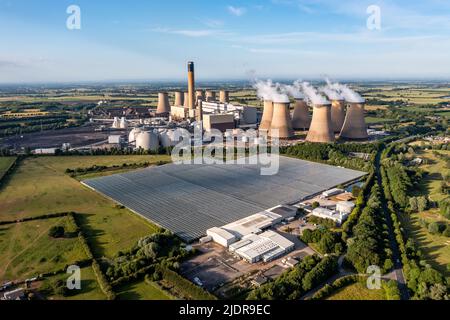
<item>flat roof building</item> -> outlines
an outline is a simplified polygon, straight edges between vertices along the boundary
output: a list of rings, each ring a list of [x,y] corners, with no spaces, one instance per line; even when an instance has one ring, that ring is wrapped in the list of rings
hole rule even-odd
[[[324,219],[328,219],[334,221],[339,227],[346,220],[349,214],[345,213],[340,213],[334,210],[332,210],[325,208],[320,207],[315,209],[310,213],[314,216]]]
[[[345,214],[349,215],[352,212],[355,207],[355,205],[353,202],[347,201],[340,201],[342,202],[338,202],[336,206],[336,211],[339,211],[337,212]]]
[[[207,232],[207,236],[211,237],[213,241],[225,247],[227,247],[233,243],[237,241],[237,237],[223,228],[219,228],[215,227],[214,228],[208,229]]]

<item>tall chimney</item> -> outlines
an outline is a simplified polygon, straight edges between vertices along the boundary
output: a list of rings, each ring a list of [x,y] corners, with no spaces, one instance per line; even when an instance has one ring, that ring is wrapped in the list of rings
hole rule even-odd
[[[188,101],[188,105],[189,109],[195,109],[196,98],[195,93],[195,79],[194,62],[188,62],[188,94],[189,98]]]
[[[175,92],[175,99],[174,106],[183,106],[184,102],[184,96],[183,92]]]
[[[311,123],[311,117],[310,117],[308,105],[306,103],[303,99],[296,99],[294,110],[292,117],[292,127],[297,130],[305,130],[309,128]]]
[[[347,110],[347,114],[345,120],[340,136],[340,137],[344,139],[348,139],[361,140],[368,139],[367,126],[365,120],[365,116],[364,103],[349,103],[349,106]]]
[[[273,102],[269,100],[265,100],[264,103],[264,109],[262,119],[259,128],[260,131],[268,131],[270,130],[272,121],[274,108],[273,103]]]
[[[314,105],[313,117],[309,131],[307,136],[306,141],[311,142],[324,143],[335,142],[335,137],[333,131],[331,117],[331,104],[325,105]]]
[[[190,107],[189,106],[189,96],[188,92],[184,92],[184,102],[183,106],[186,108]]]
[[[340,133],[343,127],[345,119],[345,101],[343,100],[333,100],[332,103],[331,115],[332,121],[333,131],[336,133]]]
[[[229,91],[225,90],[221,90],[220,93],[220,103],[225,104],[229,103]]]
[[[168,94],[167,92],[163,92],[158,94],[158,105],[156,113],[160,115],[170,113],[170,104]]]
[[[206,91],[206,101],[208,102],[212,102],[216,101],[216,92],[211,90],[207,90],[209,91]]]
[[[270,132],[270,137],[277,137],[283,139],[290,138],[294,136],[294,132],[292,127],[292,123],[289,106],[290,106],[289,102],[286,103],[282,102],[274,102],[273,107],[273,118],[271,123]]]

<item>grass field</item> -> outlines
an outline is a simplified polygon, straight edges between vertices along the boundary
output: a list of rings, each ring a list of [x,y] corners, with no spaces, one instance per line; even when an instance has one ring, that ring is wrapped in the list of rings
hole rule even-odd
[[[59,296],[48,296],[47,298],[51,300],[105,300],[106,298],[102,292],[99,287],[94,273],[92,267],[86,267],[81,269],[81,290],[73,291],[73,295],[67,297]],[[61,274],[49,278],[44,281],[41,285],[42,287],[50,285],[58,280],[66,281],[69,274]]]
[[[53,226],[63,226],[68,233],[76,231],[72,230],[67,217],[62,217],[43,220],[39,220],[2,226],[0,226],[0,280],[13,280],[20,279],[24,280],[42,273],[50,272],[58,270],[67,265],[87,258],[83,249],[77,237],[60,239],[54,239],[48,236],[49,229]]]
[[[174,298],[170,294],[164,291],[155,283],[148,283],[144,280],[136,283],[128,284],[124,286],[118,290],[118,299],[123,300],[171,300]]]
[[[363,284],[359,283],[355,283],[341,289],[336,292],[327,298],[326,300],[384,300],[385,298],[384,289],[376,290],[370,290],[366,288]]]
[[[5,173],[9,168],[16,158],[14,157],[0,157],[0,179],[2,178]]]
[[[112,257],[120,250],[129,249],[140,237],[153,233],[157,228],[128,210],[118,208],[116,204],[84,186],[64,173],[67,168],[89,167],[95,164],[108,166],[115,165],[120,165],[124,163],[152,162],[167,160],[167,156],[100,156],[98,157],[49,157],[31,158],[24,160],[10,180],[0,193],[0,220],[9,220],[21,217],[33,216],[50,213],[74,211],[81,214],[81,222],[93,247],[94,255],[98,257],[104,256]]]
[[[446,267],[450,262],[450,238],[439,235],[432,235],[425,228],[420,225],[420,218],[430,223],[432,222],[449,221],[440,214],[438,209],[431,209],[424,212],[413,214],[410,219],[404,221],[405,225],[409,230],[419,244],[420,248],[425,255],[429,264],[447,276],[450,276],[450,273]],[[431,164],[422,165],[421,169],[429,173],[422,181],[421,190],[415,195],[428,195],[431,200],[436,201],[440,201],[445,197],[440,191],[441,176],[449,171],[445,166],[444,161],[433,155],[433,151],[425,151],[418,155],[429,160]],[[440,151],[438,152],[450,155],[450,151]]]

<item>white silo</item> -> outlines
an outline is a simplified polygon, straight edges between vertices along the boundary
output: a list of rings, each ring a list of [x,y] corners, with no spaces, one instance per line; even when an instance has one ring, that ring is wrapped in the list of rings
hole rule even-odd
[[[129,134],[129,138],[128,139],[129,143],[135,142],[138,134],[141,133],[141,129],[139,128],[133,128]]]
[[[120,121],[120,129],[126,129],[128,128],[128,124],[126,118],[124,117],[122,117]]]
[[[159,148],[159,140],[158,135],[153,132],[142,132],[137,135],[136,140],[136,148],[140,148],[147,151],[157,151]]]
[[[159,136],[160,138],[161,146],[165,148],[172,147],[174,147],[176,144],[174,137],[175,135],[173,130],[165,130],[161,132]]]
[[[118,117],[114,117],[114,119],[112,127],[114,129],[119,129],[120,127],[120,122]]]

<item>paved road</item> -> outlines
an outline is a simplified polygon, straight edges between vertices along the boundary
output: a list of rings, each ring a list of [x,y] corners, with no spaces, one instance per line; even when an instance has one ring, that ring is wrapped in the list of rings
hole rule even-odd
[[[403,272],[403,266],[401,260],[401,256],[396,239],[394,229],[393,223],[387,207],[386,199],[384,197],[384,192],[381,192],[381,198],[382,208],[385,215],[389,233],[390,246],[393,253],[394,267],[393,271],[391,272],[398,284],[402,301],[403,300],[409,300],[410,298],[409,292],[407,287],[405,278]],[[382,181],[380,169],[381,154],[381,150],[377,155],[375,162],[378,183],[382,188]]]

